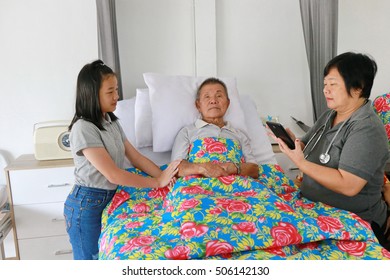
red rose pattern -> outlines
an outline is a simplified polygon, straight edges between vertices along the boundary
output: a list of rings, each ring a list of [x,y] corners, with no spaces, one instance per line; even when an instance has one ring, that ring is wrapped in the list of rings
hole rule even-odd
[[[302,238],[295,227],[292,224],[284,222],[279,222],[277,226],[272,227],[271,232],[271,234],[274,239],[274,245],[278,246],[279,247],[287,245],[295,244],[299,244],[302,240]]]
[[[127,218],[128,216],[128,214],[127,213],[123,213],[121,214],[120,214],[116,217],[119,219],[123,220]]]
[[[317,223],[321,230],[325,232],[335,233],[344,227],[340,220],[336,218],[327,216],[319,216],[317,219]]]
[[[136,237],[129,240],[120,250],[121,253],[139,248],[141,247],[148,246],[154,242],[156,238],[151,236],[139,236],[141,237]]]
[[[280,172],[284,172],[280,165],[275,165],[276,170]]]
[[[217,204],[223,208],[228,212],[231,213],[235,212],[246,213],[250,210],[252,206],[249,204],[245,202],[239,200],[221,199],[217,199]]]
[[[148,246],[143,247],[141,248],[141,252],[145,253],[143,254],[148,254],[152,251],[152,247]]]
[[[388,95],[385,99],[385,97],[378,97],[374,102],[374,106],[378,113],[387,112],[390,110],[390,105],[386,103],[388,102],[386,101],[389,97]]]
[[[282,186],[284,190],[285,193],[291,193],[296,192],[296,189],[289,185],[283,184],[282,185]]]
[[[359,257],[363,256],[366,248],[366,244],[365,242],[355,241],[338,241],[336,244],[339,249],[351,255]]]
[[[214,142],[212,143],[205,143],[205,148],[208,153],[216,153],[220,154],[225,153],[227,152],[227,148],[223,143],[219,142]]]
[[[350,233],[345,231],[344,232],[343,230],[342,235],[343,240],[349,240],[350,238]]]
[[[210,144],[216,142],[216,140],[212,138],[204,138],[203,141],[205,144]]]
[[[263,250],[269,253],[283,257],[286,257],[286,255],[284,251],[283,252],[282,248],[278,247],[274,247],[270,248],[267,248]]]
[[[234,249],[232,245],[226,242],[224,242],[217,240],[211,240],[213,241],[208,241],[206,245],[206,257],[217,255],[221,255],[227,258],[231,257],[231,253],[232,253]]]
[[[253,234],[257,232],[257,229],[254,223],[252,222],[242,222],[238,224],[235,224],[231,227],[235,230],[240,231],[244,233]]]
[[[157,197],[165,198],[169,191],[169,188],[167,187],[163,187],[165,188],[152,189],[152,190],[148,192],[148,196],[151,198],[159,198]]]
[[[113,213],[115,209],[117,209],[123,202],[127,201],[130,197],[129,193],[123,190],[122,190],[119,192],[115,193],[115,194],[111,202],[111,205],[109,206],[108,213],[109,215]]]
[[[279,202],[275,202],[275,206],[280,210],[286,212],[294,212],[294,210],[287,204]]]
[[[370,223],[369,223],[361,218],[361,217],[354,213],[351,213],[351,216],[359,222],[360,224],[361,225],[366,228],[371,230],[371,226]]]
[[[221,214],[222,212],[222,210],[221,209],[217,207],[217,208],[210,209],[209,213],[212,214]]]
[[[214,192],[205,190],[201,186],[197,185],[195,186],[191,186],[182,188],[181,193],[186,194],[201,194],[214,195]]]
[[[386,124],[385,127],[386,133],[389,140],[390,138],[390,124]]]
[[[209,229],[208,226],[200,224],[196,224],[195,222],[186,222],[184,223],[183,223],[180,229],[180,233],[182,238],[187,238],[198,237],[203,235],[207,233],[208,229]]]
[[[143,225],[145,223],[143,222],[130,222],[126,224],[125,227],[126,229],[139,227]]]
[[[293,198],[292,194],[288,193],[284,194],[278,194],[279,197],[286,201],[291,201]]]
[[[218,177],[218,179],[219,181],[226,185],[230,185],[235,181],[236,177],[235,175],[228,175],[230,176],[226,176]]]
[[[187,181],[191,179],[199,178],[203,177],[200,175],[188,175],[184,177],[183,176],[183,180]]]
[[[318,248],[318,243],[316,242],[309,242],[311,243],[299,244],[298,247],[301,251],[302,250],[306,249],[313,250]]]
[[[143,217],[147,215],[147,213],[132,213],[134,214],[130,214],[129,217],[133,218],[138,217]]]
[[[151,210],[149,206],[145,203],[141,203],[134,205],[132,209],[134,212],[139,213],[145,213],[150,211]]]
[[[249,190],[251,191],[237,192],[232,194],[235,196],[251,197],[253,197],[257,195],[257,194],[258,193],[253,190]]]
[[[384,248],[382,248],[381,252],[383,256],[390,259],[390,252]]]
[[[196,199],[192,198],[193,199],[185,200],[180,206],[179,211],[181,212],[186,210],[191,209],[195,207],[201,203]]]
[[[173,260],[185,260],[189,259],[190,250],[187,246],[183,246],[179,245],[171,249],[168,249],[164,254],[166,258]]]

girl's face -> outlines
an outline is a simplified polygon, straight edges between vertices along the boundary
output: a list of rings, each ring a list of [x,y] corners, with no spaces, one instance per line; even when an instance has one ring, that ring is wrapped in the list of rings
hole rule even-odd
[[[103,79],[99,92],[99,101],[100,107],[103,115],[104,117],[106,113],[115,111],[118,99],[119,99],[117,80],[116,76],[114,75],[110,75],[108,76],[103,78]]]

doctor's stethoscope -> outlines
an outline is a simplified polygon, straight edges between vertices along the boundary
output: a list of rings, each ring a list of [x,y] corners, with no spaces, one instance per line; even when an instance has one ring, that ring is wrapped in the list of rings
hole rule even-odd
[[[305,159],[308,157],[317,145],[319,141],[322,137],[325,131],[326,127],[326,126],[334,112],[335,111],[331,111],[328,116],[324,124],[320,126],[309,140],[305,146],[304,150],[303,148],[303,153],[305,153],[306,149],[311,143],[315,138],[318,134],[319,135],[314,144],[311,148],[309,152],[305,155]],[[345,124],[349,121],[351,117],[350,116],[347,120],[342,123],[333,137],[327,148],[325,152],[320,154],[319,159],[319,161],[323,164],[327,164],[330,160],[331,158],[329,152],[337,136]]]

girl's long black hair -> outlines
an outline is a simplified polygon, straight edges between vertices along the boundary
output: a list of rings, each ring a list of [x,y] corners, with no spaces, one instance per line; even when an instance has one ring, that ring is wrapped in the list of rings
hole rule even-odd
[[[74,124],[74,123],[81,119],[92,122],[94,124],[101,130],[105,130],[101,122],[103,117],[99,101],[99,90],[102,84],[103,80],[110,76],[116,76],[112,69],[106,65],[100,59],[85,65],[80,71],[77,80],[76,100],[75,107],[75,114],[69,126],[69,132]],[[112,121],[116,121],[118,118],[111,112],[108,113]]]

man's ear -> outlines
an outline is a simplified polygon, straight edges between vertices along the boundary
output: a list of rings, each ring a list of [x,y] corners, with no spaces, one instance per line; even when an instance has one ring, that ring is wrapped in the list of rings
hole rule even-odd
[[[199,106],[199,100],[196,100],[195,103],[195,105],[198,111],[199,111],[200,104]]]

